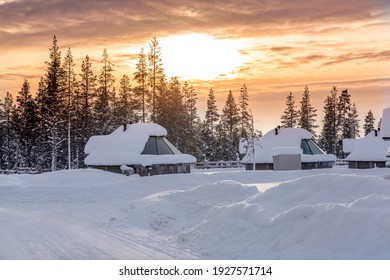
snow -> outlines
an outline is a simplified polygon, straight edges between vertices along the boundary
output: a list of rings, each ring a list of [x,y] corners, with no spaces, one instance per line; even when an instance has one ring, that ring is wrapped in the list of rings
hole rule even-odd
[[[279,148],[275,148],[271,149],[272,155],[274,156],[286,154],[295,155],[293,154],[299,155],[297,154],[302,154],[302,149],[297,147],[277,147]]]
[[[390,168],[358,170],[339,167],[328,169],[290,171],[248,171],[237,169],[196,170],[190,174],[177,174],[143,177],[137,175],[127,176],[92,169],[60,171],[35,175],[0,175],[0,259],[390,259]]]
[[[301,157],[302,162],[334,161],[337,159],[334,155],[328,155],[324,154],[320,155],[306,155],[302,154],[301,143],[301,139],[310,139],[314,136],[308,131],[301,128],[283,128],[278,130],[278,134],[275,133],[275,129],[270,131],[260,138],[255,139],[255,153],[254,157],[256,163],[272,163],[275,153],[281,153],[277,151],[283,150],[289,154],[297,154],[299,148]],[[253,163],[252,153],[250,150],[241,161],[245,163]],[[245,151],[244,147],[246,143],[244,140],[240,142],[241,147],[240,152]]]
[[[112,133],[105,136],[94,136],[89,139],[85,148],[85,151],[88,155],[85,160],[86,165],[105,165],[115,166],[140,164],[145,166],[164,163],[168,164],[185,163],[189,163],[196,162],[196,158],[190,155],[185,154],[163,155],[141,155],[149,136],[166,136],[167,132],[166,129],[159,125],[154,123],[140,123],[128,125],[125,131],[123,126],[121,126]]]
[[[384,141],[382,138],[383,133],[381,129],[381,131],[377,132],[377,136],[375,135],[375,131],[373,131],[368,134],[363,138],[357,140],[353,146],[351,153],[347,156],[346,161],[386,161],[386,154],[390,146],[390,141]]]
[[[384,109],[382,118],[381,127],[381,131],[384,138],[390,138],[390,108],[385,108],[387,109]]]
[[[343,151],[344,153],[348,154],[352,152],[356,144],[361,139],[343,139],[342,141],[343,145],[342,143]]]

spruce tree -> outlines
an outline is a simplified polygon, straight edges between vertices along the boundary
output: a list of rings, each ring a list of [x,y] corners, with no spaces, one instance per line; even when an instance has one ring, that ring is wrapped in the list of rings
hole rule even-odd
[[[240,117],[239,110],[234,98],[232,91],[230,90],[226,100],[225,105],[222,111],[223,113],[221,117],[222,125],[223,129],[227,129],[226,130],[228,137],[228,148],[226,151],[226,158],[229,160],[235,160],[237,159],[239,140],[239,133]]]
[[[54,35],[52,47],[50,49],[50,59],[47,63],[47,70],[44,81],[45,81],[45,85],[42,89],[44,92],[41,97],[38,110],[39,110],[44,126],[43,130],[44,136],[40,145],[43,146],[40,150],[50,147],[50,158],[45,156],[43,161],[44,166],[50,166],[51,170],[54,171],[59,167],[65,166],[65,161],[66,157],[64,151],[64,142],[66,139],[66,105],[64,80],[65,72],[61,64],[61,52],[57,44],[56,36]]]
[[[287,96],[286,103],[286,110],[285,108],[284,113],[281,117],[281,123],[283,128],[291,128],[295,127],[298,121],[299,113],[297,109],[296,108],[294,97],[292,93],[290,92],[291,93]]]
[[[205,120],[201,124],[200,130],[201,152],[205,161],[215,161],[219,159],[217,154],[218,144],[216,133],[216,127],[219,121],[218,109],[216,105],[216,100],[213,88],[210,88],[208,96],[207,105],[205,116]]]
[[[303,96],[301,102],[301,107],[299,113],[300,114],[298,122],[299,127],[300,127],[307,130],[313,134],[315,137],[316,133],[316,132],[313,130],[319,126],[315,124],[315,117],[317,116],[316,111],[317,111],[312,105],[310,101],[310,94],[308,86],[305,86]]]
[[[15,163],[15,159],[13,143],[15,142],[15,136],[13,132],[14,124],[13,126],[12,118],[14,109],[13,102],[13,98],[11,93],[7,92],[3,102],[0,105],[0,169],[11,170],[13,169]]]
[[[375,130],[375,119],[373,114],[371,110],[370,109],[365,118],[365,121],[363,127],[364,131],[364,135],[366,135],[370,133],[371,131]]]
[[[249,112],[249,96],[247,88],[245,84],[245,82],[240,90],[239,104],[240,114],[240,137],[243,138],[247,139],[249,137],[251,129],[251,116]]]
[[[69,47],[65,56],[63,65],[65,73],[64,82],[65,91],[66,99],[67,123],[67,148],[68,154],[67,158],[68,164],[68,169],[72,169],[72,163],[74,159],[72,157],[72,144],[73,144],[73,148],[77,148],[73,152],[73,153],[78,155],[81,147],[77,147],[79,141],[72,143],[75,138],[76,134],[76,124],[77,118],[76,111],[78,114],[78,110],[75,109],[78,108],[78,101],[75,96],[77,87],[76,75],[74,71],[74,67],[73,56]],[[76,162],[80,161],[77,158]],[[72,129],[74,129],[73,134]]]
[[[144,48],[141,48],[141,51],[139,55],[139,60],[136,66],[136,71],[134,74],[134,79],[137,83],[138,85],[134,90],[138,98],[139,102],[141,105],[141,119],[143,123],[145,123],[147,116],[147,110],[146,112],[147,104],[147,100],[151,99],[149,90],[148,89],[148,68],[146,59],[146,55],[144,52]]]
[[[353,138],[352,135],[352,131],[349,118],[351,113],[351,96],[348,92],[348,89],[344,89],[339,97],[337,108],[338,112],[338,125],[340,129],[340,140]]]
[[[354,139],[360,137],[360,121],[356,105],[354,102],[352,105],[351,111],[349,115],[349,121],[351,133],[351,138]]]
[[[91,136],[94,135],[97,130],[94,126],[95,122],[93,118],[93,109],[95,106],[96,98],[97,94],[96,90],[97,84],[97,76],[93,74],[92,65],[90,61],[89,56],[86,56],[82,63],[80,76],[81,80],[79,83],[79,87],[80,95],[79,93],[80,118],[80,133],[79,131],[80,139],[80,146],[84,147]]]
[[[193,86],[188,84],[188,82],[185,82],[182,88],[182,93],[184,100],[185,112],[185,127],[186,125],[185,134],[181,137],[184,137],[183,146],[183,152],[191,154],[202,161],[202,153],[200,147],[201,143],[200,134],[201,125],[197,110],[196,104],[197,100],[197,94]]]
[[[206,124],[209,128],[211,132],[212,135],[214,135],[215,131],[215,124],[219,121],[219,117],[220,117],[218,113],[218,109],[216,105],[216,100],[213,88],[210,88],[210,89],[207,102],[207,107],[205,117]]]
[[[113,65],[110,60],[106,49],[104,49],[101,62],[103,64],[101,70],[99,77],[99,89],[98,89],[96,101],[94,105],[94,111],[95,133],[104,135],[110,133],[114,128],[112,122],[112,118],[111,101],[113,96],[113,92],[112,87],[115,81],[113,73]]]
[[[20,167],[35,167],[35,153],[34,149],[37,143],[36,141],[37,137],[36,131],[37,121],[37,107],[35,102],[30,91],[30,83],[25,79],[23,84],[16,99],[17,105],[13,113],[15,138],[15,143],[13,143],[17,145],[18,156],[16,165]]]
[[[124,74],[120,80],[119,95],[115,103],[115,109],[113,113],[115,120],[115,127],[125,123],[134,123],[138,122],[138,114],[137,114],[140,105],[138,100],[135,98],[133,90],[130,84],[130,79],[128,75]]]
[[[159,96],[164,90],[165,77],[162,60],[161,55],[161,48],[156,38],[153,38],[149,45],[150,49],[148,54],[149,70],[148,68],[149,77],[148,79],[151,90],[151,100],[148,102],[151,103],[152,108],[151,119],[154,123],[156,121],[157,109],[158,104],[157,104]],[[163,97],[159,100],[164,100],[165,98]]]
[[[319,143],[321,147],[326,153],[331,154],[337,155],[338,153],[337,144],[338,146],[338,138],[337,115],[337,88],[334,86],[331,91],[331,95],[326,97],[324,108],[324,113],[323,126],[320,137]]]

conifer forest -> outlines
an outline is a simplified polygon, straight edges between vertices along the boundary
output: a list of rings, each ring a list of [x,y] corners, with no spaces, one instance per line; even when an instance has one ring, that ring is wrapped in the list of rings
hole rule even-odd
[[[214,89],[209,89],[205,116],[199,116],[197,108],[197,92],[194,86],[175,77],[166,79],[160,45],[155,37],[149,43],[149,49],[140,48],[135,72],[124,75],[117,82],[114,75],[115,66],[110,59],[109,50],[103,49],[99,65],[93,65],[87,54],[80,65],[76,67],[70,48],[62,51],[54,35],[45,70],[35,92],[31,92],[29,80],[21,81],[20,91],[16,93],[8,93],[0,101],[0,170],[14,170],[20,168],[32,168],[38,170],[78,169],[84,167],[84,146],[91,136],[108,134],[124,123],[155,122],[166,128],[168,132],[168,139],[184,153],[192,154],[200,161],[233,161],[243,157],[239,153],[239,140],[261,136],[261,131],[254,130],[253,117],[249,103],[249,90],[244,83],[236,96],[230,91],[226,93],[226,100],[222,109],[217,107]],[[292,93],[286,94],[285,106],[280,119],[280,127],[302,127],[313,133],[316,141],[325,152],[335,154],[339,159],[343,157],[341,144],[343,138],[358,138],[377,128],[373,114],[370,110],[363,118],[359,116],[356,106],[348,89],[339,90],[335,86],[331,88],[322,108],[324,115],[322,120],[317,120],[317,110],[310,102],[310,90],[306,85],[298,102]],[[361,129],[360,124],[361,118],[363,125]]]

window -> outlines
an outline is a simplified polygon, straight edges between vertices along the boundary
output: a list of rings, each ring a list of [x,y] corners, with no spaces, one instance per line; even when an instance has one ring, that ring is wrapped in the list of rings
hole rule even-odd
[[[324,152],[317,146],[313,140],[309,139],[302,139],[301,142],[301,149],[303,150],[303,154],[313,155],[318,154],[324,154]]]
[[[164,155],[165,154],[180,154],[180,153],[165,137],[159,136],[151,136],[145,145],[144,150],[142,153],[143,154]]]

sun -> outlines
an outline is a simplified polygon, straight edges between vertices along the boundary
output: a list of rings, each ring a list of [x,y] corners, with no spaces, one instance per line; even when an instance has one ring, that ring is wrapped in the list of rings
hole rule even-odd
[[[159,42],[161,48],[163,64],[167,77],[177,76],[186,80],[211,80],[221,78],[232,78],[238,67],[244,63],[244,58],[240,51],[242,45],[238,40],[224,39],[218,39],[206,34],[186,34],[167,37],[160,39]]]

